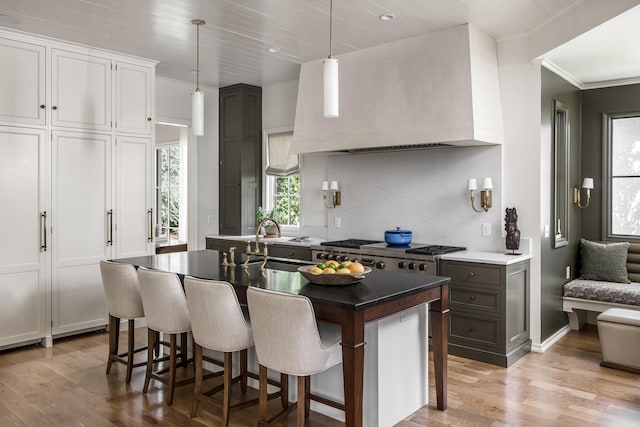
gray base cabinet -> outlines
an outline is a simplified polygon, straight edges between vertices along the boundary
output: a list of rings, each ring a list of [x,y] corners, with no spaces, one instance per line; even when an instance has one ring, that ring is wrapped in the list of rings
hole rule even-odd
[[[440,275],[450,277],[450,308],[449,353],[455,355],[504,367],[508,367],[521,357],[530,351],[531,345],[529,326],[529,260],[507,265],[499,265],[445,260],[441,260]]]

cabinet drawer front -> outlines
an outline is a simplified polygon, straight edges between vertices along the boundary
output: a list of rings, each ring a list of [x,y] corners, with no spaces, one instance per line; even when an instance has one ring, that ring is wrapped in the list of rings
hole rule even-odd
[[[465,314],[451,313],[449,338],[451,343],[455,343],[465,345],[476,348],[497,349],[500,347],[500,319],[488,319]]]
[[[483,283],[492,284],[498,286],[500,283],[500,267],[488,267],[475,264],[454,264],[454,265],[445,262],[442,266],[441,275],[447,276],[452,278],[452,282]]]
[[[282,245],[274,245],[268,249],[270,256],[284,258],[295,259],[300,260],[311,261],[311,250],[308,248],[301,248]]]
[[[450,288],[450,301],[451,307],[456,309],[458,308],[466,310],[473,309],[487,311],[491,311],[492,314],[499,315],[500,311],[500,293],[498,290],[474,288],[452,285]]]

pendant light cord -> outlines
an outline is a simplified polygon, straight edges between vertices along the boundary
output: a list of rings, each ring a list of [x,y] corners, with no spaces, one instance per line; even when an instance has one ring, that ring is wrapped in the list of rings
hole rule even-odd
[[[197,57],[196,68],[197,80],[196,91],[198,91],[200,90],[199,85],[199,33],[200,23],[196,24],[197,28]]]
[[[330,23],[329,46],[329,54],[328,58],[332,58],[332,8],[333,0],[330,0]]]

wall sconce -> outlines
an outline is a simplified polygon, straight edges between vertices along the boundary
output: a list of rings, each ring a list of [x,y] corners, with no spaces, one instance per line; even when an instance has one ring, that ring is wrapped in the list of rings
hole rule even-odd
[[[330,208],[334,208],[341,204],[341,193],[339,190],[338,181],[331,181],[330,184],[327,180],[322,183],[323,197],[325,207]],[[331,192],[331,205],[327,205],[328,192]]]
[[[480,193],[481,195],[481,209],[476,209],[475,204],[475,197],[474,193],[478,188],[477,180],[473,178],[468,179],[468,190],[470,193],[471,204],[474,211],[479,212],[487,212],[492,206],[492,196],[491,191],[493,187],[492,181],[492,177],[484,177],[483,180],[483,188]]]
[[[582,188],[586,190],[586,195],[587,199],[585,205],[582,205],[580,195],[581,189],[574,187],[573,190],[573,203],[577,205],[580,208],[585,208],[589,206],[590,200],[590,195],[591,191],[594,187],[593,178],[587,178],[589,177],[583,179]]]

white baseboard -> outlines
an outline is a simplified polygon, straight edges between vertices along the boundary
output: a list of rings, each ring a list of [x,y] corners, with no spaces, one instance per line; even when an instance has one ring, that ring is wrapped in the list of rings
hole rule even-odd
[[[550,348],[557,342],[571,331],[571,327],[567,324],[546,340],[539,344],[532,344],[531,350],[532,352],[543,353]]]

